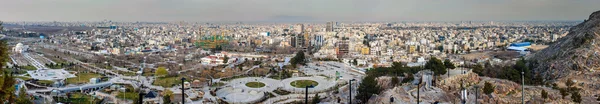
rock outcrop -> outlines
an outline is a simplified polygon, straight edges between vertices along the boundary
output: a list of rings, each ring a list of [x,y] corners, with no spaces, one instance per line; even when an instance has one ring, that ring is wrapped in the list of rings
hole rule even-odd
[[[534,71],[541,74],[547,80],[553,80],[558,79],[564,77],[569,73],[574,70],[578,71],[595,70],[600,69],[600,11],[596,11],[590,15],[588,19],[581,23],[571,28],[568,34],[564,37],[560,39],[555,43],[544,49],[528,57],[528,60],[530,60],[530,65],[534,66]]]

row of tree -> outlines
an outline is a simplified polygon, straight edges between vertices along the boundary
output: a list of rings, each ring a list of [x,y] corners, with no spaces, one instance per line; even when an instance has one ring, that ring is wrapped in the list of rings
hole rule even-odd
[[[474,73],[476,73],[481,76],[485,76],[493,78],[497,78],[510,80],[514,82],[520,83],[522,82],[521,73],[522,71],[524,74],[524,78],[525,84],[532,85],[541,85],[545,84],[545,83],[542,77],[539,73],[535,73],[531,68],[538,64],[532,63],[528,64],[527,65],[528,61],[522,58],[520,60],[516,61],[514,65],[493,65],[489,62],[486,62],[484,66],[477,64],[479,65],[468,66],[472,68]]]

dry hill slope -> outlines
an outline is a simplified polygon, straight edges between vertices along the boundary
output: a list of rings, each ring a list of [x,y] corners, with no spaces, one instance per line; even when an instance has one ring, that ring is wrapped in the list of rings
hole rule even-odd
[[[568,35],[560,39],[555,43],[529,57],[530,63],[534,67],[534,71],[541,74],[548,80],[553,80],[564,77],[569,74],[573,70],[581,71],[588,70],[596,70],[600,68],[600,11],[596,11],[590,15],[588,19],[581,23],[571,28]]]

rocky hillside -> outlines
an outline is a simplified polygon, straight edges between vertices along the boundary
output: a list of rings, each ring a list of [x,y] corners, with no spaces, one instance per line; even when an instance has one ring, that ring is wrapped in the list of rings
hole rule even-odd
[[[551,80],[558,79],[564,77],[574,70],[578,71],[593,70],[598,70],[600,66],[600,11],[596,11],[590,15],[588,19],[581,23],[571,28],[568,34],[564,37],[560,39],[555,43],[529,57],[528,56],[529,64],[533,66],[535,71],[542,74],[547,80]]]

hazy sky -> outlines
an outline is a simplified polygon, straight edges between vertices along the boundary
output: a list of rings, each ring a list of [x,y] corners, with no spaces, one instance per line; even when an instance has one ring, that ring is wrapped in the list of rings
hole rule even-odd
[[[600,0],[0,0],[0,20],[7,21],[100,21],[105,19],[116,21],[191,21],[200,22],[223,21],[460,21],[471,20],[475,21],[504,20],[582,20],[587,18],[591,13],[600,9]]]

